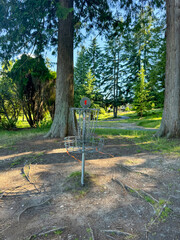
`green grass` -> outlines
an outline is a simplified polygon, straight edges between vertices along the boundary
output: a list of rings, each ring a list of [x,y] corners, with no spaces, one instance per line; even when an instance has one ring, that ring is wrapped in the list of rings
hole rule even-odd
[[[44,120],[40,122],[38,127],[36,128],[31,128],[26,120],[23,120],[23,118],[22,113],[19,117],[16,125],[17,129],[11,130],[3,130],[1,126],[0,131],[0,148],[9,147],[10,147],[16,143],[18,141],[23,139],[27,139],[37,135],[46,134],[50,128],[52,122],[51,119],[50,114],[47,115]]]
[[[64,232],[61,230],[57,230],[53,232],[57,235],[60,235]]]
[[[128,119],[124,119],[120,120],[113,118],[113,113],[108,113],[99,116],[98,126],[107,127],[111,126],[112,127],[120,126],[121,123],[134,123],[138,126],[141,126],[147,128],[159,128],[161,122],[162,116],[162,109],[156,109],[148,111],[146,113],[143,117],[138,116],[134,111],[126,112],[122,112],[118,113],[118,118],[122,116],[125,116],[130,118]],[[109,121],[113,119],[115,120],[113,121]],[[105,122],[102,122],[103,121]]]
[[[21,130],[13,131],[9,131],[0,129],[0,148],[10,147],[16,143],[17,142],[23,139],[27,139],[35,136],[47,133],[49,129],[49,127],[44,127],[46,128],[30,128]]]
[[[153,152],[158,152],[164,154],[173,154],[179,156],[180,156],[180,139],[174,139],[158,138],[154,137],[155,131],[144,131],[116,129],[98,129],[98,128],[95,130],[96,134],[101,135],[105,137],[115,136],[122,137],[129,139],[135,143],[138,146],[143,149]]]
[[[147,128],[153,128],[158,129],[159,128],[161,123],[161,119],[157,118],[159,119],[152,119],[154,120],[148,119],[144,120],[140,120],[137,125],[140,126]]]

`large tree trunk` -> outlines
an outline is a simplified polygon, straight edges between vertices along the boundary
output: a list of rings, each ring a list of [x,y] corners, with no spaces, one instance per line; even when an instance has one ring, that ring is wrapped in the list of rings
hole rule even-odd
[[[166,65],[165,88],[165,96],[164,105],[163,116],[160,128],[157,132],[156,136],[164,136],[170,138],[176,137],[180,137],[180,0],[166,0],[167,23],[166,38]]]
[[[74,93],[73,74],[73,14],[69,13],[67,19],[59,19],[58,38],[58,49],[57,70],[56,89],[55,112],[53,123],[49,132],[45,137],[64,137],[72,134],[72,120],[69,108],[73,106]],[[73,7],[73,0],[59,0],[62,7],[71,8]]]

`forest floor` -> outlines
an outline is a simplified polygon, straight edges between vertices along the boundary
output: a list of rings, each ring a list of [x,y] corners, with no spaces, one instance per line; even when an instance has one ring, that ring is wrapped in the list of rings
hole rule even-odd
[[[24,139],[4,148],[0,148],[0,240],[50,239],[73,240],[119,240],[123,239],[146,240],[180,240],[180,160],[177,156],[157,154],[142,149],[130,140],[119,136],[105,138],[103,153],[99,152],[86,154],[85,170],[87,173],[85,177],[85,187],[80,186],[80,178],[81,164],[75,158],[81,159],[81,154],[68,155],[64,147],[64,141],[60,139],[44,139],[42,135]]]

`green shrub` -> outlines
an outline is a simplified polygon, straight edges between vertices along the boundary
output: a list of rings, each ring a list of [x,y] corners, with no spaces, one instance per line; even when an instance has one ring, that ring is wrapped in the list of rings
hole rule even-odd
[[[1,119],[1,125],[4,130],[11,130],[15,128],[16,128],[16,126],[17,120],[12,119],[6,120],[8,119]]]
[[[51,126],[52,122],[52,120],[46,120],[46,118],[44,118],[44,119],[40,121],[37,125],[37,127],[42,129],[49,128]]]

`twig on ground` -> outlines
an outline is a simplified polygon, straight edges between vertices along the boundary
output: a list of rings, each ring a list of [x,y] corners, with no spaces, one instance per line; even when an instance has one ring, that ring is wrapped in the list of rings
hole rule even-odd
[[[59,228],[54,228],[44,232],[39,233],[38,236],[43,236],[47,234],[49,234],[53,232],[60,231],[64,231],[66,227],[57,227]]]
[[[3,194],[2,192],[0,198],[0,199],[4,197],[5,196],[6,196],[11,193],[13,192],[12,191],[13,191],[17,189],[18,188],[25,186],[26,185],[19,185],[21,186],[17,186],[13,188],[4,190]],[[12,192],[9,192],[7,191],[11,191]]]
[[[132,172],[133,170],[126,166],[122,164],[117,164],[115,165],[121,168],[121,169],[129,172]]]
[[[118,180],[113,178],[112,177],[112,181],[116,182],[117,183],[122,187],[124,191],[128,191],[128,190],[124,184]]]
[[[0,199],[4,197],[6,192],[2,192],[4,193],[1,193]]]
[[[152,176],[151,176],[148,174],[138,171],[136,171],[127,166],[126,166],[122,164],[116,164],[117,166],[121,168],[121,169],[126,171],[129,172],[136,173],[137,174],[141,174],[143,176],[157,181],[157,179]]]
[[[145,223],[145,227],[146,237],[147,240],[149,239],[148,233],[149,235],[149,231]]]

